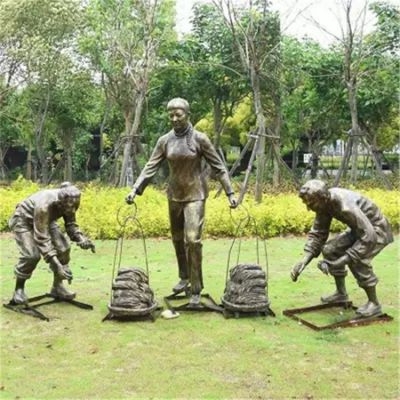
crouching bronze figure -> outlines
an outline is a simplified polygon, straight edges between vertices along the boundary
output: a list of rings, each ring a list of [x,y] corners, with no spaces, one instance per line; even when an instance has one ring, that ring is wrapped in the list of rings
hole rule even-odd
[[[75,214],[80,204],[80,191],[68,182],[64,182],[59,189],[48,189],[37,192],[18,204],[14,213],[9,222],[9,226],[14,233],[16,242],[19,249],[20,255],[18,262],[15,267],[16,283],[15,290],[10,304],[18,305],[28,303],[28,297],[25,292],[25,283],[31,276],[42,256],[49,265],[54,275],[53,283],[50,294],[53,298],[71,300],[75,297],[75,293],[66,288],[63,284],[63,280],[71,281],[73,276],[69,267],[70,255],[70,245],[67,239],[56,222],[60,217],[64,219],[66,232],[70,239],[83,249],[91,249],[94,253],[95,245],[80,231],[75,218]]]
[[[371,265],[372,259],[386,246],[394,240],[389,223],[376,205],[370,200],[355,192],[340,188],[329,189],[325,183],[319,180],[309,180],[300,190],[299,195],[308,208],[314,211],[316,215],[312,229],[309,233],[303,260],[294,266],[291,273],[292,280],[296,281],[301,273],[314,257],[318,257],[322,251],[323,260],[318,263],[318,267],[324,274],[330,274],[335,278],[336,290],[334,294],[321,297],[322,303],[348,302],[348,296],[345,285],[346,269],[347,265],[357,281],[359,286],[365,290],[368,300],[366,304],[360,307],[356,311],[359,316],[367,318],[382,314],[381,306],[376,295],[376,287],[378,280]],[[348,229],[327,242],[330,226],[333,217],[347,225]]]

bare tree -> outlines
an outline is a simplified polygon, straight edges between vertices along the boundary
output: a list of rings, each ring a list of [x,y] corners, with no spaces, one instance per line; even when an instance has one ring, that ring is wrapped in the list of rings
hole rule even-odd
[[[156,0],[127,0],[104,2],[97,0],[92,3],[89,14],[86,35],[87,40],[86,51],[95,67],[102,73],[102,83],[106,93],[107,100],[118,105],[123,114],[126,128],[114,148],[113,156],[116,164],[113,169],[113,178],[119,186],[125,185],[127,171],[131,167],[134,171],[138,171],[137,156],[141,151],[139,130],[146,97],[152,73],[156,64],[158,51],[164,37],[169,31],[169,20],[164,13],[171,8],[171,2]],[[121,169],[118,172],[118,161],[121,149],[123,153]]]
[[[142,114],[151,74],[154,68],[158,49],[160,42],[160,38],[157,39],[154,33],[156,26],[156,21],[159,11],[159,4],[157,0],[140,0],[137,10],[143,24],[143,36],[139,45],[141,53],[136,53],[128,52],[123,48],[119,48],[121,54],[127,62],[126,67],[128,73],[133,83],[135,94],[134,108],[128,111],[126,122],[126,140],[123,152],[123,158],[119,181],[119,186],[124,186],[126,183],[126,176],[128,168],[132,158],[135,160],[140,147],[139,135],[139,131]]]
[[[270,141],[274,163],[274,184],[279,184],[279,174],[280,140],[279,136],[280,120],[280,116],[276,117],[275,124],[276,125],[272,135],[267,135],[266,120],[266,114],[263,106],[262,93],[263,72],[268,62],[272,51],[276,50],[279,43],[279,32],[274,32],[278,37],[278,45],[274,42],[268,41],[272,36],[270,23],[271,12],[267,1],[255,1],[249,0],[248,5],[246,9],[239,9],[235,7],[232,0],[214,0],[214,3],[224,17],[225,22],[230,29],[236,46],[238,49],[243,68],[249,77],[252,89],[254,106],[256,117],[256,128],[257,136],[254,144],[255,148],[257,166],[255,196],[257,202],[261,202],[266,159],[266,140],[268,136],[274,139]],[[247,13],[244,18],[243,10]]]
[[[335,179],[335,185],[338,185],[341,178],[347,169],[350,161],[351,169],[350,179],[353,184],[357,182],[358,174],[358,151],[360,144],[370,149],[371,145],[368,141],[365,133],[360,126],[358,108],[358,91],[363,75],[369,71],[363,71],[362,65],[364,60],[370,55],[370,50],[365,42],[365,32],[367,20],[367,13],[369,6],[369,0],[365,0],[362,6],[359,10],[355,10],[355,1],[351,0],[340,0],[340,5],[343,15],[342,19],[336,16],[339,24],[341,34],[338,36],[329,31],[318,22],[312,19],[315,24],[322,30],[332,36],[341,46],[343,50],[343,78],[347,93],[349,109],[351,117],[351,126],[347,147],[338,172]],[[372,157],[376,166],[376,170],[383,180],[386,186],[390,188],[390,184],[383,173],[381,163],[372,150]]]

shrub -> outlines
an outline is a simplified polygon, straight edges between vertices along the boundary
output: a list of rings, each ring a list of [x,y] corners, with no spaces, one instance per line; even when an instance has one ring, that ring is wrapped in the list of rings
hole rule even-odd
[[[303,234],[309,230],[314,218],[314,212],[309,212],[295,193],[277,194],[265,194],[261,204],[256,204],[251,195],[246,196],[243,206],[235,210],[230,210],[225,194],[215,199],[215,191],[212,190],[206,205],[206,213],[205,236],[215,237],[252,236],[258,234],[264,237],[269,237],[290,234]],[[90,184],[82,187],[82,196],[81,205],[77,215],[78,222],[83,232],[96,239],[116,239],[121,233],[121,228],[117,222],[117,213],[119,209],[121,219],[133,214],[135,207],[126,205],[124,199],[129,192],[128,188],[114,188]],[[146,237],[170,237],[167,199],[165,193],[150,186],[146,190],[145,195],[136,197],[137,211],[137,218],[142,226],[137,224],[130,218],[126,227],[126,237],[141,237],[141,226]],[[40,189],[38,185],[18,178],[10,187],[0,189],[0,232],[8,231],[8,221],[17,203],[36,191]],[[377,204],[390,221],[394,230],[398,232],[400,224],[399,191],[387,191],[379,189],[369,189],[360,191]],[[244,219],[248,211],[253,220],[237,233],[237,224]],[[336,233],[345,227],[337,221],[333,221],[331,229]]]

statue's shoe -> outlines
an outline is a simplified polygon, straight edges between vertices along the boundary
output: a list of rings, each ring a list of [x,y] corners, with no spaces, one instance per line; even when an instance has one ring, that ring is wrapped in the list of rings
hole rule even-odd
[[[334,294],[321,297],[321,302],[326,303],[347,302],[348,300],[348,295],[346,294],[342,294],[338,292],[335,292]]]
[[[23,289],[16,289],[11,300],[11,303],[14,304],[18,305],[21,304],[27,304],[28,302],[28,297],[25,293]]]
[[[58,284],[57,286],[53,286],[50,293],[53,296],[61,299],[70,300],[74,299],[76,295],[76,293],[69,290],[62,284]]]
[[[189,306],[193,307],[197,307],[200,306],[201,300],[201,295],[199,294],[193,294],[191,297],[189,302]]]
[[[189,283],[188,280],[182,279],[172,288],[172,291],[175,293],[180,293],[184,291],[188,288]]]
[[[358,308],[356,311],[357,314],[362,317],[367,318],[381,315],[382,313],[382,309],[380,304],[377,304],[370,301],[369,300],[366,304]]]

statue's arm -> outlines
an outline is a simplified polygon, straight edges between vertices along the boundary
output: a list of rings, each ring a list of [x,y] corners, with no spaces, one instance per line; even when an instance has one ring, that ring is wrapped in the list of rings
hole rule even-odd
[[[369,253],[373,250],[377,242],[377,235],[372,224],[365,214],[358,207],[354,207],[344,212],[344,219],[357,238],[353,245],[348,249],[346,251],[347,256],[354,261],[359,261],[367,257]]]
[[[214,171],[217,178],[221,184],[227,196],[229,196],[234,193],[229,176],[228,172],[225,166],[217,152],[208,137],[204,134],[200,134],[199,139],[200,143],[201,151],[205,159]]]
[[[304,248],[305,253],[309,253],[313,255],[313,257],[318,257],[322,250],[322,248],[326,242],[329,236],[329,232],[332,219],[331,215],[321,213],[317,213],[312,228],[308,234],[307,240],[306,244]]]
[[[75,213],[71,214],[67,214],[63,216],[66,232],[70,239],[74,242],[78,242],[82,241],[85,237],[83,233],[81,232],[79,227],[76,221],[76,217]]]
[[[89,249],[89,247],[94,254],[95,251],[95,246],[93,242],[86,236],[82,233],[76,221],[76,213],[67,214],[63,216],[66,230],[67,234],[72,241],[77,243],[80,248],[85,249]]]
[[[57,256],[57,252],[52,243],[50,234],[49,229],[50,220],[49,219],[50,215],[48,206],[46,204],[45,206],[35,207],[33,216],[34,238],[35,242],[41,254],[48,264],[53,257]]]
[[[134,185],[133,186],[132,193],[136,194],[141,195],[153,176],[155,175],[165,157],[165,144],[166,136],[163,136],[158,140],[150,158],[141,172]]]
[[[291,272],[291,277],[293,281],[297,281],[298,278],[303,271],[313,258],[318,257],[321,251],[323,246],[327,239],[329,235],[329,230],[332,219],[333,218],[326,214],[317,214],[315,218],[313,226],[311,230],[308,235],[308,239],[306,244],[304,248],[304,254],[303,258],[300,262],[296,263]]]

